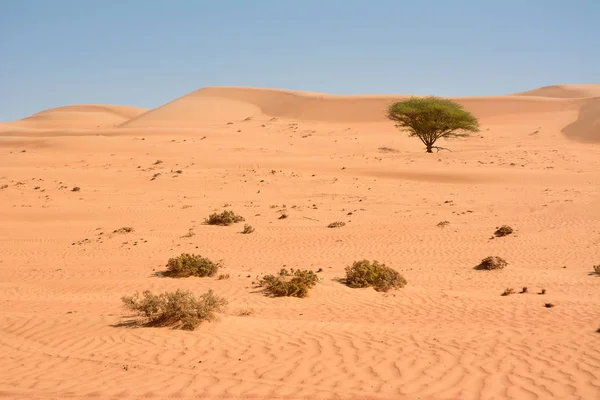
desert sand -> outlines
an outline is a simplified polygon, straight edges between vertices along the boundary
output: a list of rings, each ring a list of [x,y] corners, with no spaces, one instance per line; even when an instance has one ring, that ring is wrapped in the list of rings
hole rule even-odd
[[[479,399],[600,399],[600,275],[593,275],[593,265],[600,264],[600,85],[559,85],[505,96],[455,98],[481,120],[480,134],[439,143],[450,150],[426,155],[419,141],[398,130],[384,117],[387,104],[407,96],[342,96],[280,90],[223,87],[203,88],[153,110],[109,105],[75,105],[42,111],[22,120],[0,123],[0,355],[0,398],[44,399],[135,398],[472,400]],[[158,292],[180,288],[202,293],[210,289],[230,301],[218,321],[204,323],[194,331],[127,326],[132,314],[123,308],[120,297],[148,289]],[[281,267],[323,269],[322,280],[306,298],[269,298],[251,285],[258,275],[277,272]],[[341,285],[345,267],[360,259],[378,260],[400,271],[409,282],[405,288],[384,293]],[[184,252],[197,253],[223,263],[231,279],[203,278],[172,279],[160,276],[168,259]],[[202,224],[209,214],[228,209],[242,215],[257,231],[242,236],[242,223],[223,228]],[[503,256],[510,264],[502,271],[473,270],[484,256]],[[512,235],[493,239],[495,228],[505,223],[516,229]],[[528,287],[528,293],[501,297],[504,289]],[[328,229],[328,223],[346,221],[343,228]],[[120,227],[134,227],[132,233],[114,233]],[[288,219],[277,219],[287,209]]]

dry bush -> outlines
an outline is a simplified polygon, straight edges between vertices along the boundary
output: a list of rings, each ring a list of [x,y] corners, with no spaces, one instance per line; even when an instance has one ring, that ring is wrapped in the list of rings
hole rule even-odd
[[[335,228],[344,227],[346,225],[345,222],[339,221],[335,221],[337,222],[333,222],[328,225],[328,228]]]
[[[509,226],[507,225],[503,225],[499,227],[498,227],[494,234],[497,237],[501,237],[509,235],[513,233],[513,229]]]
[[[480,270],[491,270],[502,269],[509,264],[505,260],[500,257],[492,256],[491,256],[482,260],[480,264],[475,267],[475,269]]]
[[[73,187],[71,191],[73,192],[77,192],[81,190],[80,187]]]
[[[242,233],[245,234],[249,234],[254,232],[255,230],[255,228],[248,224],[245,224]]]
[[[117,229],[112,232],[114,233],[130,233],[134,231],[134,228],[130,227],[124,227]]]
[[[500,295],[505,296],[506,296],[510,295],[515,294],[515,290],[512,288],[508,288]]]
[[[594,273],[600,275],[600,264],[596,265],[593,266],[594,272]]]
[[[228,226],[232,224],[244,221],[243,217],[235,214],[234,212],[229,210],[224,210],[221,214],[213,213],[209,217],[205,219],[205,223],[209,225],[215,225]]]
[[[383,264],[379,264],[378,261],[369,262],[368,260],[362,260],[360,261],[355,261],[352,266],[346,267],[346,277],[345,281],[347,285],[353,288],[373,287],[377,291],[387,292],[391,289],[398,289],[403,287],[407,284],[407,280],[399,273],[395,270]]]
[[[218,276],[218,280],[223,280],[230,279],[230,274],[221,274]]]
[[[315,286],[320,278],[311,270],[307,270],[281,269],[278,275],[266,275],[258,281],[257,286],[263,287],[266,293],[273,297],[290,297],[290,296],[303,298],[307,296],[309,289]]]
[[[211,321],[217,318],[215,313],[221,312],[228,302],[225,299],[216,295],[210,290],[196,298],[191,291],[178,290],[174,292],[166,292],[156,295],[149,291],[144,291],[141,296],[137,291],[133,296],[123,296],[122,300],[126,308],[137,313],[138,315],[143,317],[147,326],[171,326],[186,330],[193,330],[204,321]]]
[[[168,260],[166,276],[179,277],[188,277],[192,276],[201,277],[211,277],[215,275],[222,264],[212,262],[210,259],[194,254],[183,253],[179,256]]]
[[[551,308],[556,306],[552,303],[545,303],[545,307],[547,308]]]
[[[440,222],[436,225],[439,227],[443,227],[442,228],[450,224],[450,222],[446,220]]]

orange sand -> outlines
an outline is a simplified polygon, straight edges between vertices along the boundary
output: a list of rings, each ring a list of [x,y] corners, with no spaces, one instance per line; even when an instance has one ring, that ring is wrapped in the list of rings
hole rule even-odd
[[[600,264],[600,85],[560,85],[507,96],[456,98],[480,118],[482,132],[469,138],[440,142],[454,151],[425,154],[419,141],[399,132],[384,116],[385,106],[402,96],[335,96],[316,93],[240,88],[204,88],[153,110],[115,106],[79,105],[47,110],[16,122],[0,123],[0,188],[0,250],[0,397],[31,399],[145,398],[474,400],[479,399],[600,399],[600,299],[600,276],[589,275],[594,264]],[[174,290],[179,288],[203,292],[210,288],[231,302],[218,322],[202,324],[195,332],[118,326],[129,317],[119,298],[139,290]],[[282,267],[323,269],[322,280],[306,299],[265,297],[250,285],[257,275],[276,272]],[[351,289],[338,282],[348,264],[362,258],[379,260],[399,270],[409,280],[406,288],[385,294],[369,289]],[[169,257],[191,251],[223,262],[231,280],[157,278]],[[207,215],[227,205],[257,229],[252,235],[240,235],[243,223],[221,228],[201,224]],[[510,264],[504,271],[474,271],[473,266],[488,255],[503,256]],[[489,239],[498,225],[510,224],[517,232],[504,238]],[[507,286],[519,290],[526,285],[530,293],[500,297]],[[136,228],[132,234],[113,234],[123,225]],[[327,229],[332,221],[346,221],[344,228]],[[277,217],[285,207],[291,217],[281,221]],[[445,219],[451,223],[443,229],[436,224]],[[183,237],[192,227],[196,236]]]

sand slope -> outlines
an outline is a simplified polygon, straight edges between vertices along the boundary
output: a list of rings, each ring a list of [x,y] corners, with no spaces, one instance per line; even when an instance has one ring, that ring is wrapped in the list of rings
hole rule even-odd
[[[81,114],[72,109],[48,128],[13,129],[0,134],[0,310],[0,399],[164,399],[360,399],[397,400],[600,399],[600,276],[590,274],[600,258],[600,144],[582,141],[596,122],[598,99],[515,96],[458,99],[482,118],[482,132],[472,137],[439,143],[453,151],[425,154],[420,143],[381,119],[381,107],[398,96],[330,96],[312,93],[238,88],[206,88],[142,114],[133,109],[131,119],[120,128],[72,129]],[[155,291],[189,289],[199,294],[211,289],[230,301],[225,314],[191,332],[129,326],[132,315],[122,307],[120,297],[148,289]],[[399,270],[409,282],[404,289],[387,293],[346,287],[341,281],[346,266],[361,259],[376,259]],[[278,272],[281,267],[319,269],[322,280],[305,299],[267,297],[251,284],[259,275]],[[169,257],[191,251],[221,262],[230,278],[174,279],[160,276]],[[242,235],[243,223],[225,227],[203,225],[205,216],[227,208],[243,216],[257,231]],[[91,127],[130,117],[86,109],[83,126]],[[510,263],[504,270],[487,272],[472,269],[483,257],[502,256]],[[500,224],[510,224],[516,233],[503,238],[491,238]],[[499,296],[508,287],[528,293]],[[327,228],[334,220],[347,223],[340,229]],[[131,233],[114,232],[122,227],[134,227]]]
[[[25,118],[6,125],[5,128],[56,129],[91,129],[113,127],[118,125],[148,110],[136,107],[109,105],[72,105],[44,110]]]
[[[575,98],[596,97],[600,97],[600,84],[568,84],[566,85],[556,85],[543,87],[523,92],[517,93],[514,95],[523,96],[549,97],[558,98]]]

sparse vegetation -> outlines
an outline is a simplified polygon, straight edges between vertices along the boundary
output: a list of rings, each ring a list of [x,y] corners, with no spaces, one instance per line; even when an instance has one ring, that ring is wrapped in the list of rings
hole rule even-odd
[[[391,289],[398,289],[404,287],[408,282],[400,273],[384,264],[381,264],[376,261],[371,262],[365,259],[360,261],[355,261],[352,266],[346,267],[346,276],[345,281],[348,286],[355,288],[373,287],[377,291],[387,292]]]
[[[223,280],[230,279],[230,274],[221,274],[218,276],[218,280]]]
[[[476,118],[459,104],[447,99],[432,96],[428,97],[415,97],[390,105],[387,111],[387,117],[396,123],[397,128],[409,131],[409,137],[418,137],[426,147],[426,152],[431,154],[437,140],[443,138],[468,137],[470,132],[479,132],[479,124]],[[441,148],[436,147],[438,152]]]
[[[80,187],[76,187],[78,186],[74,187],[70,190],[73,192],[77,192],[81,190]]]
[[[523,287],[521,292],[519,293],[522,294],[526,293],[528,292],[528,288],[527,287]]]
[[[498,227],[494,234],[497,237],[501,237],[509,235],[513,233],[513,229],[509,226],[507,225],[503,225],[499,227]]]
[[[509,264],[503,259],[504,258],[494,256],[490,256],[482,260],[480,264],[475,267],[475,269],[480,270],[491,270],[502,269]]]
[[[512,288],[506,288],[504,292],[500,295],[505,296],[506,296],[510,295],[515,294],[515,290]]]
[[[258,281],[257,285],[264,288],[265,292],[272,297],[290,297],[290,296],[303,298],[307,296],[309,289],[315,286],[318,281],[318,276],[311,270],[290,269],[289,271],[286,269],[281,269],[278,275],[267,275],[263,277]]]
[[[345,222],[339,221],[335,221],[337,222],[333,222],[328,225],[328,228],[336,228],[343,227],[347,224]]]
[[[545,307],[547,308],[551,308],[556,306],[552,303],[545,303]]]
[[[130,233],[134,231],[134,228],[130,227],[124,227],[117,229],[112,232],[114,233]]]
[[[441,228],[445,227],[450,224],[450,222],[446,220],[440,222],[436,225],[439,227],[443,227]]]
[[[230,210],[226,210],[219,214],[215,213],[208,215],[210,216],[205,220],[206,224],[211,225],[216,225],[227,226],[246,220],[241,216],[236,214]]]
[[[286,219],[290,216],[288,214],[284,212],[285,213],[282,213],[278,219]]]
[[[600,275],[600,264],[596,265],[593,266],[594,272],[594,273]]]
[[[255,228],[248,224],[245,224],[242,233],[245,234],[249,234],[254,232],[255,230]]]
[[[168,259],[166,276],[177,277],[188,277],[192,276],[201,277],[211,277],[215,275],[220,267],[222,267],[221,264],[212,262],[210,259],[194,254],[183,253],[180,256]]]
[[[211,290],[203,294],[196,298],[192,292],[187,291],[178,290],[174,292],[166,292],[156,295],[149,291],[144,291],[141,296],[137,291],[133,296],[123,296],[122,300],[126,308],[137,313],[144,318],[146,325],[151,326],[171,326],[186,330],[193,330],[204,321],[211,321],[216,319],[216,313],[221,312],[228,302],[225,299],[216,295]]]
[[[537,294],[541,295],[545,295],[546,293],[546,289],[541,289],[541,291]]]
[[[164,162],[161,160],[157,160],[152,164],[154,165],[158,165]]]

